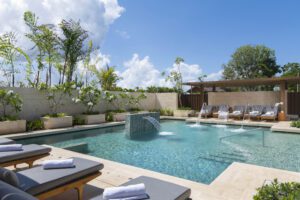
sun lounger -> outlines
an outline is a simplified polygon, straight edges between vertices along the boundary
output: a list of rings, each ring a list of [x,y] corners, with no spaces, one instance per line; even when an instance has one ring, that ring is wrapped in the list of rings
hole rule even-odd
[[[49,153],[51,150],[51,148],[46,147],[39,145],[33,144],[29,144],[31,145],[23,145],[23,150],[21,151],[16,151],[0,152],[0,167],[5,167],[9,166],[14,165],[16,166],[17,164],[26,163],[31,167],[33,166],[33,162],[39,159],[49,155]]]
[[[227,105],[221,105],[217,106],[217,112],[214,112],[213,115],[214,118],[227,118],[229,111],[229,106]]]
[[[275,121],[277,119],[278,113],[278,106],[267,106],[266,105],[264,114],[261,115],[261,119],[264,120],[271,120]]]
[[[10,144],[14,144],[15,142],[15,141],[10,139],[1,137],[0,140],[0,145]]]
[[[133,185],[137,184],[144,183],[146,188],[146,192],[149,198],[146,200],[185,200],[189,198],[192,191],[188,188],[172,183],[149,177],[143,176],[139,177],[131,180],[120,186],[124,186]],[[92,198],[91,200],[104,200],[103,196],[101,194],[100,196]]]
[[[0,181],[0,200],[37,200],[36,198],[19,189],[8,184],[2,181]]]
[[[264,110],[264,106],[260,105],[254,105],[252,106],[251,107],[251,111],[249,113],[249,118],[253,120],[259,120],[261,119],[261,115],[262,115]]]
[[[201,113],[201,117],[211,117],[213,112],[213,106],[209,105],[205,105],[201,108],[200,115]]]
[[[244,115],[246,107],[247,106],[240,105],[235,106],[233,108],[233,112],[229,114],[230,119],[231,118],[238,119],[242,119]]]
[[[43,166],[37,166],[17,172],[16,171],[16,175],[18,180],[18,188],[27,193],[39,199],[45,199],[59,194],[72,189],[76,189],[78,193],[78,199],[81,200],[83,196],[83,188],[85,184],[92,180],[101,175],[100,169],[103,169],[103,164],[93,161],[81,158],[73,158],[74,160],[75,167],[71,168],[55,169],[44,169]]]

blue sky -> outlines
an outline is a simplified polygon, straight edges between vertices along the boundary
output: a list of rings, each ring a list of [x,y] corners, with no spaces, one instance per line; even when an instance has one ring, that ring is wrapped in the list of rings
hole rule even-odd
[[[294,0],[153,0],[61,0],[0,0],[0,34],[10,31],[17,32],[20,46],[25,49],[31,49],[33,45],[24,35],[28,30],[23,20],[23,13],[29,9],[39,17],[40,23],[46,23],[59,24],[62,19],[80,20],[81,24],[88,32],[95,45],[101,47],[99,56],[103,61],[96,66],[100,69],[107,64],[117,66],[116,70],[122,80],[118,82],[118,86],[132,88],[137,86],[144,87],[153,85],[164,86],[173,86],[170,82],[165,82],[165,77],[160,76],[162,71],[169,72],[177,67],[172,64],[177,56],[183,57],[186,61],[181,66],[184,81],[195,81],[200,76],[204,74],[208,75],[207,80],[219,80],[222,75],[222,64],[227,63],[236,48],[248,44],[263,44],[275,50],[278,63],[282,65],[288,62],[300,62],[300,0]],[[78,74],[82,73],[82,65],[78,64]],[[54,79],[58,79],[57,73]]]
[[[190,64],[198,64],[206,75],[221,70],[221,66],[229,60],[231,55],[237,47],[247,44],[263,44],[275,50],[279,64],[284,64],[288,62],[300,62],[300,1],[292,0],[218,0],[154,0],[150,1],[142,0],[120,0],[119,4],[126,9],[122,16],[112,24],[101,48],[103,53],[110,54],[111,64],[118,66],[121,69],[125,60],[129,60],[133,53],[138,53],[140,57],[148,56],[155,67],[161,70],[171,66],[176,56],[182,56]]]

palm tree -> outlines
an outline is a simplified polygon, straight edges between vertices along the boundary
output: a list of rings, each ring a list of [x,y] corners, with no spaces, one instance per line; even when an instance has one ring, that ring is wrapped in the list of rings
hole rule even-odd
[[[97,69],[94,64],[93,66],[90,70],[96,75],[101,86],[102,90],[111,91],[115,89],[117,81],[121,79],[116,73],[114,67],[105,66],[107,67],[99,70],[97,70]]]
[[[83,52],[84,41],[88,38],[88,34],[86,30],[85,30],[81,27],[80,22],[76,22],[72,20],[67,21],[65,20],[61,20],[63,21],[59,25],[62,31],[64,37],[63,38],[59,38],[60,42],[61,49],[63,50],[64,62],[63,68],[62,72],[61,83],[63,83],[66,75],[66,80],[67,82],[71,82],[73,77],[74,71],[76,70],[76,66],[77,62],[83,59],[85,54],[84,50]]]
[[[17,41],[16,38],[16,34],[12,32],[8,32],[10,33],[6,33],[1,36],[0,37],[0,56],[4,61],[4,65],[10,66],[9,72],[5,74],[11,76],[11,86],[14,87],[15,85],[15,74],[17,71],[15,66],[15,62],[17,62],[21,56],[25,57],[26,61],[27,59],[28,67],[32,66],[31,65],[31,62],[29,56],[20,48],[16,46]]]

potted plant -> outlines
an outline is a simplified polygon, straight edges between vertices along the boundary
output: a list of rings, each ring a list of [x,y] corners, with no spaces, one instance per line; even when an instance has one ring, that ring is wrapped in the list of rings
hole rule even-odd
[[[0,106],[2,109],[2,114],[0,118],[0,134],[8,134],[12,133],[25,132],[26,130],[26,120],[18,120],[17,114],[22,110],[22,101],[19,95],[15,93],[11,90],[8,90],[0,89]],[[17,115],[8,114],[14,112]]]
[[[73,123],[73,117],[69,116],[65,113],[58,112],[58,111],[62,105],[63,107],[64,103],[63,102],[66,97],[71,95],[71,90],[76,88],[75,84],[73,83],[63,83],[65,84],[56,85],[52,87],[41,87],[40,90],[45,91],[47,96],[48,104],[49,102],[50,113],[40,118],[43,122],[45,130],[46,129],[51,129],[58,128],[71,127]]]
[[[91,86],[87,86],[80,89],[77,97],[72,99],[75,103],[81,103],[84,107],[85,105],[86,110],[83,114],[78,116],[79,118],[83,120],[85,124],[95,124],[104,123],[105,121],[105,114],[99,114],[99,112],[98,111],[94,111],[94,107],[98,104],[101,98],[101,91]]]

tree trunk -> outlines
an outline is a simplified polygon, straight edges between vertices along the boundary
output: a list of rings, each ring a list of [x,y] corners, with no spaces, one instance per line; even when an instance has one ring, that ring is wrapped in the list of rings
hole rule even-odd
[[[12,69],[12,87],[15,87],[15,68],[13,62],[14,61],[11,61]]]

